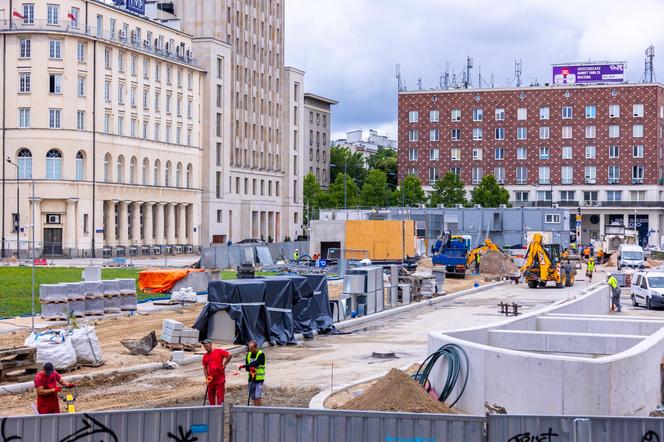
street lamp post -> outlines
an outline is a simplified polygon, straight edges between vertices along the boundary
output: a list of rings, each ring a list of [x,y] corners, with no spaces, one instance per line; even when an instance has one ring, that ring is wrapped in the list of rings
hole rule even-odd
[[[16,200],[17,198],[16,207],[16,220],[13,220],[14,227],[16,232],[16,256],[17,260],[20,259],[19,251],[20,243],[19,235],[20,231],[20,204],[19,181],[19,166],[13,162],[10,157],[7,157],[6,162],[16,167]]]
[[[35,249],[35,231],[36,227],[35,208],[35,183],[32,171],[30,174],[32,197],[31,215],[32,219],[31,246],[32,253],[31,260],[31,330],[35,332]],[[13,163],[8,156],[7,162],[17,167],[17,183],[18,181],[18,165]],[[17,198],[18,196],[18,190],[17,192]]]

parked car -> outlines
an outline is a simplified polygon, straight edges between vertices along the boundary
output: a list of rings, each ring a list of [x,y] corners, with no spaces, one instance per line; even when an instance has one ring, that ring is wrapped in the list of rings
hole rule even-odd
[[[266,243],[260,239],[252,238],[246,238],[236,243],[236,244],[243,245],[263,245]]]
[[[642,269],[644,266],[644,255],[643,248],[640,246],[632,244],[622,244],[619,248],[618,254],[617,269],[620,270],[625,267]]]
[[[633,306],[644,305],[649,309],[656,307],[664,307],[664,272],[644,272],[640,271],[632,275],[631,292],[631,297]]]

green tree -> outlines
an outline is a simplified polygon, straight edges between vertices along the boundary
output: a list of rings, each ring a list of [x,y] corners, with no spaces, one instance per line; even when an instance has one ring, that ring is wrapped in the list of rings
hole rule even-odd
[[[336,208],[344,208],[344,176],[346,176],[346,207],[358,207],[361,203],[360,190],[356,182],[352,176],[341,173],[337,175],[334,181],[330,185],[327,192],[321,192],[321,207]]]
[[[467,205],[467,203],[464,185],[456,174],[452,172],[447,172],[441,179],[437,180],[433,186],[433,190],[429,196],[429,206],[433,208],[442,203],[446,207],[452,207],[457,204]]]
[[[389,204],[390,191],[388,186],[387,175],[381,170],[370,170],[361,188],[361,195],[362,205],[371,207],[378,206],[385,206]]]
[[[367,164],[370,170],[373,169],[381,170],[386,174],[389,185],[393,188],[397,188],[397,154],[395,150],[385,147],[379,147],[377,152],[367,159]]]
[[[426,202],[426,196],[420,182],[419,178],[413,175],[408,175],[403,179],[400,187],[394,191],[393,196],[394,200],[400,205],[409,206],[415,206]]]
[[[479,204],[486,208],[498,207],[502,204],[508,204],[509,200],[509,193],[503,186],[498,183],[493,175],[488,175],[483,177],[481,181],[471,192],[471,202],[474,204]]]
[[[345,171],[350,176],[363,183],[367,171],[365,167],[365,162],[362,154],[358,152],[352,153],[349,148],[338,146],[332,146],[330,150],[330,181],[334,182],[337,176],[343,174]]]
[[[303,183],[304,216],[305,224],[308,225],[311,214],[315,213],[320,207],[320,199],[322,190],[316,178],[313,174],[309,173],[305,176]]]

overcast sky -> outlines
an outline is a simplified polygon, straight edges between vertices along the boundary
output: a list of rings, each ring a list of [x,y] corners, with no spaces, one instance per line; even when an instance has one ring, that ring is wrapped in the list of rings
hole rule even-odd
[[[551,64],[573,61],[600,60],[627,61],[626,77],[631,82],[639,82],[643,76],[644,50],[654,43],[656,56],[661,49],[661,58],[654,57],[657,79],[664,82],[664,26],[660,26],[664,13],[664,0],[584,0],[580,1],[512,0],[286,0],[286,64],[306,70],[305,90],[340,101],[333,111],[333,139],[345,136],[346,131],[356,129],[375,129],[396,137],[396,93],[395,64],[400,63],[402,77],[409,91],[417,88],[417,79],[421,76],[423,88],[436,87],[447,61],[458,76],[463,69],[467,54],[474,59],[472,82],[476,87],[479,67],[487,84],[493,72],[495,86],[506,86],[514,78],[514,59],[521,58],[523,66],[523,83],[527,85],[537,79],[541,84],[551,81]]]

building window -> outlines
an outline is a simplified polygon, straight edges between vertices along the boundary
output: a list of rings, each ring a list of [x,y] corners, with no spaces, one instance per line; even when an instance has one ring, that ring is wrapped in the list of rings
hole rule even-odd
[[[148,90],[144,90],[143,93],[143,108],[144,110],[148,110],[149,106],[149,92]]]
[[[633,148],[633,157],[636,158],[643,158],[644,154],[644,146],[642,145],[634,145]]]
[[[518,202],[528,202],[529,200],[529,192],[525,191],[516,191],[515,194],[515,200]]]
[[[637,124],[633,125],[633,137],[636,138],[642,138],[644,135],[644,126],[641,124]]]
[[[172,183],[171,182],[171,162],[167,161],[165,165],[165,178],[164,183],[165,187],[170,187]]]
[[[149,59],[145,58],[143,60],[143,78],[145,79],[149,79],[150,63]]]
[[[496,147],[495,150],[495,156],[494,156],[496,160],[504,160],[505,156],[505,152],[503,147]]]
[[[62,94],[62,74],[49,74],[49,93],[54,94]],[[82,77],[79,77],[79,91],[80,89],[80,83]]]
[[[460,161],[461,159],[461,149],[459,148],[453,148],[450,150],[451,154],[451,160],[454,161]]]
[[[596,106],[594,105],[586,105],[585,108],[585,118],[588,119],[592,119],[596,118]]]
[[[187,165],[186,174],[186,188],[191,188],[192,186],[193,171],[193,167],[191,163]],[[279,188],[277,184],[277,193]],[[278,192],[277,195],[278,197]]]
[[[86,43],[82,42],[78,41],[80,42],[77,42],[77,61],[80,63],[84,63],[85,61]]]
[[[619,146],[617,145],[610,145],[609,148],[609,158],[619,158]]]
[[[149,162],[148,158],[144,158],[142,165],[141,177],[141,181],[142,185],[148,185]]]
[[[573,166],[562,166],[561,169],[561,183],[564,184],[573,184]]]
[[[570,106],[563,106],[562,109],[562,119],[571,119],[573,118],[573,114],[572,107]]]
[[[409,121],[410,123],[414,123],[418,122],[419,114],[419,112],[417,111],[409,111]]]
[[[458,129],[451,129],[451,140],[454,141],[460,141],[460,129],[456,128]]]
[[[104,93],[106,103],[111,101],[111,81],[109,80],[105,80],[104,89]]]
[[[19,93],[30,93],[31,91],[31,73],[27,72],[22,72],[20,73],[19,74]]]
[[[576,192],[572,190],[563,190],[565,191],[560,191],[560,201],[570,202],[576,200],[575,194]]]
[[[137,76],[137,57],[136,55],[132,55],[130,59],[130,65],[131,75],[133,76]]]
[[[562,149],[562,159],[572,159],[573,157],[573,147],[571,146],[563,146]]]
[[[461,168],[457,167],[451,167],[448,171],[459,177],[461,176]]]
[[[187,103],[187,117],[190,119],[194,118],[193,117],[193,105],[192,100],[188,100]],[[437,134],[437,129],[436,132]]]
[[[596,126],[586,126],[585,129],[585,138],[588,139],[592,139],[596,138]]]
[[[549,127],[540,127],[539,130],[539,139],[544,140],[549,139],[550,137],[550,131]]]
[[[644,105],[642,104],[633,104],[633,117],[637,117],[640,118],[644,116]]]
[[[539,173],[538,180],[539,184],[549,184],[550,182],[550,168],[547,166],[540,166],[539,169]]]
[[[527,167],[523,166],[520,166],[516,168],[516,184],[527,184],[528,176],[528,171]]]
[[[642,165],[634,165],[632,169],[632,183],[635,184],[642,184],[644,181],[644,166]]]
[[[494,167],[494,176],[497,182],[501,184],[505,183],[505,171],[504,167]]]
[[[54,129],[60,129],[61,127],[61,109],[49,109],[49,128]]]
[[[160,176],[161,172],[160,161],[156,160],[153,167],[153,185],[155,186],[159,186],[160,184]]]
[[[495,131],[495,139],[498,140],[504,140],[505,138],[505,129],[503,128],[496,128]]]
[[[61,46],[61,41],[59,40],[49,40],[49,56],[51,59],[60,60],[62,59]]]
[[[472,152],[473,156],[473,160],[482,160],[483,158],[483,149],[481,148],[473,148]]]
[[[645,201],[646,199],[646,191],[636,190],[638,191],[630,191],[631,199],[631,201]]]
[[[435,183],[439,178],[439,173],[437,168],[433,167],[431,168],[429,168],[429,183],[432,187]]]
[[[118,54],[118,71],[120,72],[124,72],[125,53],[121,51]]]
[[[588,159],[595,159],[596,157],[596,147],[592,145],[589,145],[585,147],[585,158]]]
[[[609,138],[619,138],[620,136],[620,126],[618,125],[609,125],[608,130],[608,134]]]
[[[573,130],[572,126],[563,126],[562,129],[562,139],[572,139],[573,137]]]
[[[517,140],[526,140],[527,138],[527,128],[525,127],[518,127],[517,130]]]
[[[612,118],[619,118],[620,116],[620,105],[615,104],[611,104],[610,106],[609,104],[609,117]]]
[[[517,160],[523,160],[527,159],[527,147],[517,147],[516,156],[517,156]]]
[[[540,120],[549,120],[550,115],[550,111],[549,107],[540,107],[539,112],[539,116]]]
[[[460,122],[461,118],[461,110],[459,109],[452,109],[451,112],[451,121],[454,122]]]
[[[550,157],[550,148],[548,147],[540,147],[539,150],[539,156],[540,160],[548,160]]]
[[[46,178],[50,180],[57,180],[61,179],[62,165],[62,153],[58,150],[52,149],[47,152],[46,157]]]
[[[431,148],[430,151],[430,160],[433,161],[438,161],[439,159],[439,149],[437,148]]]
[[[517,111],[517,120],[522,121],[528,120],[527,119],[527,108],[518,108]]]
[[[585,172],[585,183],[588,184],[595,184],[596,182],[596,167],[594,166],[585,166],[584,170]]]
[[[620,180],[620,170],[619,166],[615,165],[611,165],[609,166],[608,167],[608,183],[611,184],[618,184]]]
[[[18,179],[32,179],[32,156],[31,151],[25,148],[21,148],[17,154],[18,162]]]
[[[48,4],[47,7],[47,24],[50,25],[58,25],[59,23],[59,5],[52,4]]]
[[[29,128],[31,124],[31,121],[30,108],[19,108],[19,128]]]
[[[84,180],[84,155],[82,151],[78,151],[76,155],[76,180],[80,181]]]
[[[560,224],[561,221],[560,214],[547,214],[549,213],[545,214],[545,223],[548,224]]]
[[[505,109],[503,108],[496,108],[495,111],[495,120],[498,121],[504,121],[505,119]]]
[[[23,6],[23,24],[34,24],[34,4],[29,3],[25,3],[21,6]]]
[[[439,122],[439,111],[437,110],[431,110],[430,113],[430,122]],[[326,121],[326,115],[323,116],[323,122],[325,127]]]
[[[482,179],[483,175],[483,168],[479,167],[473,167],[472,170],[472,184],[476,185],[480,183]]]
[[[622,191],[611,190],[613,191],[608,191],[606,192],[607,196],[607,201],[614,201],[614,202],[618,201],[622,201]]]
[[[27,59],[31,57],[31,39],[29,38],[20,38],[20,45],[19,58],[23,59]]]
[[[483,138],[483,129],[481,128],[473,128],[473,140],[476,141],[481,141]]]
[[[112,116],[109,114],[105,114],[104,117],[104,125],[103,129],[104,133],[108,134],[112,134],[111,121]]]
[[[416,129],[409,129],[408,133],[409,141],[412,142],[417,142],[418,140],[418,130]]]
[[[439,141],[439,130],[437,129],[431,129],[430,132],[430,141]]]
[[[483,121],[483,109],[473,109],[472,114],[474,123],[475,122]]]
[[[177,127],[176,130],[176,144],[182,144],[181,141],[182,128],[181,127]]]
[[[104,56],[105,68],[108,69],[112,69],[112,63],[111,59],[112,55],[111,50],[110,48],[105,48],[104,51]]]
[[[132,118],[130,122],[130,136],[135,138],[136,136],[137,138],[138,128],[138,123],[136,119],[134,118]]]
[[[118,116],[117,121],[116,131],[117,135],[122,136],[124,136],[124,117],[122,116]]]
[[[130,104],[132,107],[136,107],[136,98],[137,88],[134,86],[132,86],[130,90]]]
[[[129,173],[129,183],[133,185],[137,184],[136,183],[137,163],[137,158],[133,155],[130,160]]]
[[[85,111],[79,110],[77,112],[77,130],[85,130]]]
[[[410,149],[408,150],[409,154],[409,160],[412,161],[417,161],[418,157],[418,151],[415,149]]]
[[[587,204],[597,202],[598,198],[598,192],[596,191],[585,191],[583,192],[584,196],[584,202]]]

